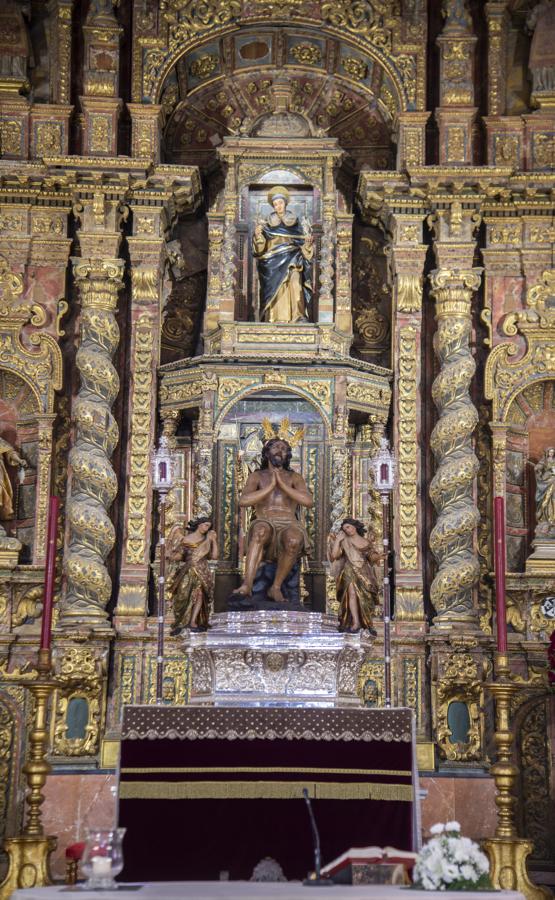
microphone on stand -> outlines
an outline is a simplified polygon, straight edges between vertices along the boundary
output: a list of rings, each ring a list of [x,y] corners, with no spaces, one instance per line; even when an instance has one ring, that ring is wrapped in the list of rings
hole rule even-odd
[[[303,886],[333,886],[333,882],[326,878],[321,878],[321,857],[320,838],[309,795],[308,790],[305,786],[302,791],[305,802],[307,806],[310,819],[313,843],[314,857],[314,877],[308,877],[303,882]]]

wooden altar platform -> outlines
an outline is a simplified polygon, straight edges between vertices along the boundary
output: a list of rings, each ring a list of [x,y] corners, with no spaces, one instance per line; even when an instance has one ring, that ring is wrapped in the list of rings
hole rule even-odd
[[[249,878],[255,865],[268,855],[280,862],[287,878],[303,878],[313,863],[311,831],[302,791],[308,788],[321,836],[323,863],[332,859],[350,846],[389,845],[408,850],[414,848],[415,768],[413,713],[408,709],[354,709],[291,707],[174,707],[132,706],[124,710],[120,767],[119,824],[127,829],[124,845],[125,868],[121,878],[126,881],[217,879],[222,870],[232,879]]]

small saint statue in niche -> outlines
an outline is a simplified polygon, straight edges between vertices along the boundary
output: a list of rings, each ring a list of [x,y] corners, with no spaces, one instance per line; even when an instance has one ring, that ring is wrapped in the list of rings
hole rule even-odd
[[[288,190],[281,186],[275,186],[268,192],[268,201],[274,210],[265,221],[259,221],[255,226],[253,238],[253,255],[257,262],[261,296],[260,319],[267,322],[307,322],[312,298],[312,261],[314,253],[314,241],[308,222],[301,224],[295,214],[286,210],[290,197]]]
[[[336,595],[340,606],[339,615],[339,630],[354,634],[363,628],[375,636],[376,632],[373,626],[373,614],[378,601],[379,589],[374,567],[382,558],[375,548],[373,541],[366,536],[366,529],[362,522],[353,518],[344,519],[338,532],[329,536],[329,559],[332,564],[332,573],[336,581]]]
[[[526,22],[528,29],[533,33],[529,58],[529,69],[532,76],[533,88],[534,93],[550,92],[555,90],[555,0],[540,0],[529,13]]]
[[[169,542],[169,557],[180,561],[169,581],[168,588],[172,595],[175,621],[170,633],[174,636],[179,634],[185,627],[195,632],[205,631],[208,627],[211,597],[213,592],[213,577],[208,564],[209,559],[218,559],[218,546],[216,533],[212,528],[212,520],[208,517],[201,517],[188,523],[188,532],[184,537],[181,529],[176,529]]]
[[[555,540],[555,447],[549,447],[544,450],[543,455],[535,466],[536,486],[536,518],[537,522],[536,537],[541,536]]]
[[[14,514],[14,508],[13,487],[7,469],[7,465],[18,466],[20,475],[24,475],[24,471],[27,466],[27,462],[20,456],[12,445],[4,439],[0,437],[0,520],[6,520],[11,519]],[[0,524],[0,535],[5,534],[4,528]]]

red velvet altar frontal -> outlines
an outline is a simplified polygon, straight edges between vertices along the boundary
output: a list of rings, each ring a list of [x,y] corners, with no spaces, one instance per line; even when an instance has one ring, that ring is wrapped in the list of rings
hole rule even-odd
[[[388,845],[407,850],[412,848],[413,778],[412,710],[405,709],[371,709],[164,707],[142,706],[125,708],[121,752],[119,825],[127,828],[124,844],[125,869],[121,876],[124,881],[192,880],[217,879],[224,869],[231,879],[249,879],[256,864],[268,855],[280,862],[287,878],[302,878],[314,866],[310,825],[301,790],[308,787],[320,832],[324,864],[352,846]]]

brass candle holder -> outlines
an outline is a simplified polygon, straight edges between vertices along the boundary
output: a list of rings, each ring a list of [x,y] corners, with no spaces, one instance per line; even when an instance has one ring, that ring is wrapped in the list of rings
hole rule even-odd
[[[498,820],[494,838],[483,841],[483,847],[489,858],[491,880],[494,888],[519,891],[529,900],[547,900],[551,895],[550,891],[531,882],[527,871],[526,860],[533,849],[533,842],[518,837],[515,821],[516,801],[514,790],[518,769],[512,760],[512,749],[514,738],[510,725],[511,699],[520,687],[511,680],[508,653],[496,652],[495,657],[495,678],[487,687],[493,695],[495,706],[495,742],[497,750],[497,760],[489,769],[494,778],[497,791],[495,799]]]
[[[0,886],[0,900],[7,900],[16,889],[47,886],[52,883],[49,868],[49,856],[57,845],[57,837],[45,836],[42,820],[43,789],[51,767],[47,760],[48,746],[48,709],[50,697],[57,683],[52,676],[51,650],[40,650],[37,669],[38,675],[35,679],[18,672],[8,680],[27,686],[34,699],[33,725],[29,735],[29,748],[27,760],[22,770],[25,775],[28,789],[25,802],[27,809],[26,822],[20,835],[4,840],[4,847],[9,859],[9,867],[6,877]]]

